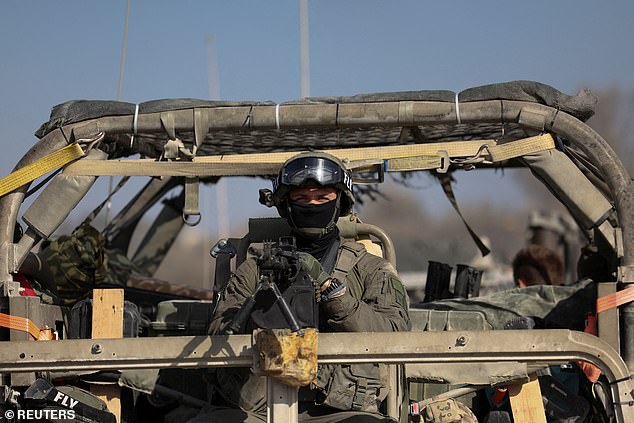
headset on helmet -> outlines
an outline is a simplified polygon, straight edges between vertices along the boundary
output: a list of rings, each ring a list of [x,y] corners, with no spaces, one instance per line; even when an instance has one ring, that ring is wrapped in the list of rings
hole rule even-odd
[[[283,218],[288,216],[288,194],[293,188],[302,186],[311,181],[323,186],[333,186],[341,192],[340,199],[340,215],[345,216],[351,213],[354,201],[352,176],[350,172],[339,158],[326,153],[306,152],[292,157],[283,164],[277,177],[273,182],[273,191],[266,189],[260,190],[260,202],[269,207],[275,206]]]

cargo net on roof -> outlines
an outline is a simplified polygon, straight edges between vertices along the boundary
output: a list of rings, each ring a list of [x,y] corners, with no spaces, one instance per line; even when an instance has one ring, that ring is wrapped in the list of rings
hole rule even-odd
[[[274,128],[249,127],[248,123],[233,125],[231,129],[213,128],[206,135],[196,155],[219,155],[360,147],[370,147],[432,142],[444,142],[479,139],[511,140],[533,135],[514,123],[460,123],[406,126],[378,121],[356,128],[352,126],[341,127],[331,121],[305,128]],[[55,129],[95,119],[100,121],[94,126],[106,132],[107,149],[111,158],[125,156],[138,153],[151,158],[160,157],[168,135],[155,126],[150,130],[141,126],[133,133],[131,124],[124,130],[119,129],[110,131],[109,125],[116,117],[127,117],[127,122],[132,122],[131,116],[143,115],[176,111],[217,108],[256,108],[260,106],[276,106],[271,102],[226,102],[189,99],[169,99],[146,102],[138,105],[123,102],[75,100],[61,104],[53,109],[50,120],[42,125],[35,135],[41,137]],[[592,116],[596,98],[585,89],[575,96],[566,95],[549,86],[531,81],[515,81],[467,89],[457,94],[450,91],[415,91],[388,93],[367,94],[345,97],[332,97],[312,98],[284,103],[280,106],[340,105],[412,101],[448,103],[454,104],[496,100],[510,100],[543,104],[572,115],[583,121]],[[194,144],[194,127],[177,129],[175,136],[191,149]]]
[[[399,145],[470,140],[510,140],[524,138],[535,134],[535,131],[528,131],[515,124],[460,124],[460,125],[400,127],[309,129],[256,130],[234,131],[215,131],[208,134],[197,152],[198,156],[222,155],[330,149]],[[133,152],[126,148],[129,143],[129,136],[117,135],[120,155],[124,156],[133,153],[139,153],[147,157],[155,158],[161,155],[166,138],[165,134],[158,134],[135,136]],[[177,137],[183,141],[186,147],[191,149],[193,142],[193,132],[178,132]]]

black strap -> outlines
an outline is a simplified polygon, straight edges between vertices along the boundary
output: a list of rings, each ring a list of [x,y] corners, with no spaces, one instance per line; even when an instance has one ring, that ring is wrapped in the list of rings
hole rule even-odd
[[[91,223],[97,216],[103,208],[110,200],[125,184],[130,178],[129,176],[124,176],[115,187],[103,201],[103,202],[96,207],[85,219],[82,223],[92,224]]]
[[[331,274],[335,267],[337,260],[338,253],[341,241],[338,237],[328,248],[320,262],[323,268],[326,273]]]
[[[439,180],[445,194],[462,221],[476,245],[484,257],[490,253],[490,250],[484,243],[480,238],[472,229],[463,216],[458,206],[452,187],[451,183],[452,179],[451,175],[443,174],[438,174],[437,176]]]
[[[339,254],[333,270],[329,274],[338,279],[344,281],[347,275],[363,256],[366,252],[365,248],[362,244],[355,242],[344,242],[339,250]]]
[[[364,409],[369,389],[368,388],[368,380],[363,377],[358,377],[357,381],[357,385],[355,391],[352,402],[352,407],[350,408],[354,411],[359,411]]]

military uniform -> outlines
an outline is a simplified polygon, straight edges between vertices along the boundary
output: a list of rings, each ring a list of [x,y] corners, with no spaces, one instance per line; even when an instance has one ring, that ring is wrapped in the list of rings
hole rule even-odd
[[[390,263],[381,258],[368,254],[361,244],[348,241],[341,242],[335,267],[331,274],[346,282],[346,292],[342,296],[320,303],[320,332],[399,331],[411,330],[411,326],[407,310],[407,294]],[[299,418],[301,422],[388,422],[392,420],[381,415],[378,410],[378,404],[387,396],[386,370],[383,365],[369,363],[348,365],[320,365],[317,377],[309,387],[301,388],[299,394]],[[191,422],[216,421],[258,421],[266,418],[265,393],[265,378],[252,375],[249,369],[222,368],[213,372],[214,400],[219,399],[224,406],[210,409]],[[253,292],[257,283],[257,270],[255,260],[246,260],[236,271],[222,294],[210,327],[210,334],[220,334],[231,322],[243,303]]]

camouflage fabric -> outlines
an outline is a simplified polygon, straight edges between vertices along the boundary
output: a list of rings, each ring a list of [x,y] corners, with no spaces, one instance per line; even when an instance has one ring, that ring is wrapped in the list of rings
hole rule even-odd
[[[422,413],[424,422],[429,423],[451,423],[455,422],[470,423],[477,423],[478,421],[472,411],[465,405],[458,401],[450,399],[434,402],[426,406]]]
[[[564,328],[583,331],[587,314],[594,310],[596,299],[596,286],[591,280],[587,279],[569,286],[542,285],[517,288],[492,294],[487,296],[465,299],[450,299],[412,305],[412,308],[439,310],[457,310],[482,312],[493,329],[504,329],[507,323],[525,316],[532,317],[536,322],[538,328]]]
[[[124,286],[130,274],[136,270],[134,266],[126,256],[119,251],[107,249],[104,236],[96,229],[87,223],[83,223],[69,235],[63,235],[45,245],[38,255],[48,268],[47,273],[52,280],[57,289],[58,299],[61,304],[69,305],[84,297],[93,288],[100,285],[107,285]]]

